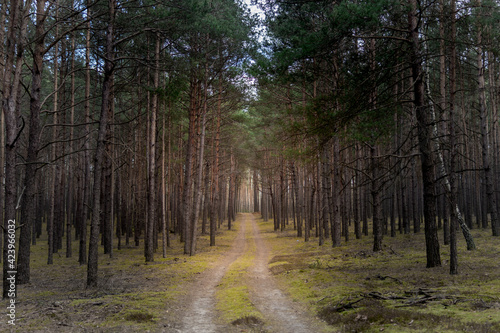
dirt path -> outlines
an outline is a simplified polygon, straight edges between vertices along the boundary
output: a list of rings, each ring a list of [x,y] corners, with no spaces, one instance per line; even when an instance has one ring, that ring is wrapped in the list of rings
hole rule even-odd
[[[207,332],[226,332],[228,331],[216,323],[215,304],[216,306],[215,296],[215,292],[228,267],[244,253],[248,247],[245,238],[245,223],[242,223],[237,236],[228,253],[216,262],[213,267],[204,272],[197,280],[194,286],[191,290],[188,297],[188,302],[189,306],[183,316],[183,327],[180,332],[194,333]]]
[[[254,262],[248,272],[247,282],[251,301],[263,316],[265,323],[261,331],[268,332],[289,332],[298,333],[321,332],[320,326],[313,318],[309,317],[299,305],[290,301],[279,288],[268,268],[270,252],[258,229],[254,216],[250,214],[242,214],[238,235],[228,253],[215,263],[213,267],[202,274],[197,280],[188,298],[186,310],[183,316],[183,324],[179,332],[226,332],[237,331],[235,327],[229,327],[218,323],[215,308],[216,303],[215,296],[216,289],[224,275],[230,265],[247,251],[250,251],[250,242],[254,241],[256,250]],[[251,238],[245,238],[245,228],[252,228]]]
[[[251,226],[253,230],[253,237],[257,248],[254,265],[250,271],[250,286],[252,302],[265,317],[268,329],[272,332],[292,332],[297,333],[322,332],[317,322],[305,314],[305,310],[285,296],[276,283],[268,268],[270,252],[259,231],[253,215],[249,214]]]

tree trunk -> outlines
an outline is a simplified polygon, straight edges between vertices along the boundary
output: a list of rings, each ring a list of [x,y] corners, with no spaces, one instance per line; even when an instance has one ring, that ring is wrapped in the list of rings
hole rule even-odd
[[[90,204],[91,192],[90,184],[91,182],[90,161],[89,144],[88,142],[90,138],[90,86],[91,84],[90,50],[91,26],[90,19],[86,28],[86,43],[85,66],[85,102],[84,106],[85,114],[85,123],[86,121],[85,130],[86,138],[84,142],[84,186],[82,198],[83,202],[81,203],[82,211],[82,222],[80,226],[79,258],[80,265],[87,264],[87,234],[88,212],[89,211],[87,205]],[[87,19],[89,19],[89,13],[87,13]]]
[[[456,132],[454,114],[456,90],[456,48],[455,44],[456,28],[456,9],[455,0],[451,0],[451,16],[452,14],[451,32],[450,67],[450,106],[449,110],[450,142],[450,199],[452,203],[456,201],[456,189],[455,166],[457,158]],[[458,266],[457,243],[456,234],[457,222],[457,218],[456,214],[452,214],[450,222],[450,274],[454,275],[458,274]]]
[[[36,183],[36,172],[38,168],[38,153],[40,142],[40,135],[41,131],[40,120],[41,102],[40,97],[42,81],[41,77],[43,66],[44,44],[44,23],[47,16],[44,0],[37,1],[37,9],[35,39],[35,43],[33,55],[32,77],[30,107],[30,120],[28,150],[26,161],[24,183],[24,189],[25,193],[21,202],[22,211],[21,220],[22,224],[19,242],[19,251],[17,273],[17,283],[24,284],[30,282],[30,255],[31,235],[36,215],[36,198],[37,194]]]
[[[168,188],[166,182],[166,166],[165,168],[166,160],[165,162],[166,156],[165,141],[166,123],[165,119],[167,114],[164,111],[162,119],[163,120],[162,133],[162,155],[161,178],[161,208],[162,230],[162,257],[166,259],[166,254],[167,246],[169,246],[169,229],[167,224],[168,222],[168,206],[167,194]],[[170,148],[168,154],[168,170],[169,176],[171,171],[170,168]],[[169,149],[170,147],[170,139],[169,141]],[[170,120],[169,125],[170,127]],[[170,130],[169,133],[170,136]],[[170,184],[170,182],[167,183]]]
[[[204,112],[200,121],[201,131],[199,135],[198,144],[198,163],[195,182],[194,185],[195,194],[194,199],[194,205],[191,223],[191,240],[190,255],[193,256],[196,252],[196,244],[198,229],[198,224],[202,195],[202,185],[203,171],[205,138],[206,120],[206,112]]]
[[[232,225],[233,207],[233,201],[234,179],[234,159],[232,150],[232,146],[231,148],[230,157],[230,165],[229,184],[228,203],[227,207],[228,215],[227,217],[228,221],[228,230],[231,230]]]
[[[410,0],[410,11],[408,17],[409,21],[410,39],[411,44],[410,53],[411,68],[414,88],[414,101],[416,116],[418,127],[418,138],[421,160],[421,167],[423,182],[424,210],[425,233],[427,260],[427,267],[432,267],[441,266],[441,262],[439,250],[439,242],[437,232],[436,220],[435,187],[435,179],[434,164],[432,158],[432,143],[431,139],[432,135],[428,113],[424,100],[424,90],[422,64],[422,59],[420,52],[419,30],[417,12],[417,0]]]
[[[27,12],[31,5],[31,1],[27,1],[23,7],[18,0],[12,0],[9,12],[9,25],[7,35],[5,54],[5,61],[3,82],[2,111],[4,115],[5,125],[5,194],[4,198],[5,202],[4,218],[3,275],[3,298],[9,297],[14,298],[16,291],[12,291],[14,296],[9,293],[10,287],[10,282],[7,278],[15,276],[16,266],[15,261],[12,257],[12,254],[15,259],[15,249],[13,255],[8,246],[10,244],[15,243],[17,186],[16,167],[17,141],[20,135],[17,122],[18,114],[18,95],[20,91],[22,63],[23,62],[24,44],[27,31]],[[18,28],[21,30],[16,34]]]
[[[217,226],[217,221],[219,217],[219,208],[221,204],[219,198],[220,193],[219,186],[219,162],[220,140],[220,133],[221,125],[220,121],[221,115],[220,116],[221,108],[221,96],[222,90],[221,83],[219,83],[219,94],[217,100],[217,112],[215,116],[215,129],[214,150],[212,174],[213,179],[212,184],[212,206],[210,220],[210,246],[215,246],[215,237]]]
[[[335,136],[333,139],[333,177],[334,182],[333,185],[333,215],[331,218],[331,228],[332,246],[336,247],[341,245],[341,222],[340,199],[341,182],[340,163],[340,148],[339,139]]]
[[[485,83],[484,72],[485,68],[482,60],[483,54],[481,45],[482,39],[481,27],[478,27],[478,36],[477,41],[478,45],[477,50],[478,86],[479,94],[480,121],[481,141],[483,172],[483,182],[486,186],[487,201],[488,203],[489,209],[491,216],[491,220],[492,236],[500,236],[500,227],[498,219],[496,196],[493,184],[493,171],[490,164],[490,145],[488,133],[487,121],[486,98]],[[481,5],[481,0],[477,0],[479,9]]]
[[[68,158],[68,199],[67,208],[66,231],[66,258],[72,257],[72,229],[75,220],[74,216],[75,190],[75,185],[77,178],[75,175],[75,158]],[[75,34],[73,31],[71,34],[71,88],[70,97],[71,101],[70,112],[70,125],[69,146],[70,154],[74,153],[74,129],[73,125],[75,124],[75,97],[76,93],[75,88],[75,67],[76,39]]]
[[[381,191],[381,182],[379,178],[379,170],[380,166],[377,160],[378,156],[378,146],[371,146],[370,150],[371,164],[371,190],[373,213],[373,234],[374,238],[373,247],[373,251],[377,252],[382,250],[383,228],[382,212]]]
[[[115,0],[108,0],[109,12],[109,20],[106,33],[106,54],[104,62],[104,78],[102,86],[102,101],[99,125],[96,151],[94,159],[94,193],[92,205],[92,215],[90,236],[88,264],[87,279],[86,283],[88,287],[96,287],[98,282],[98,251],[99,235],[100,213],[101,205],[100,198],[102,170],[106,140],[107,135],[109,110],[111,101],[110,99],[112,88],[114,69],[113,55],[114,53],[114,23],[116,3]]]
[[[467,245],[467,250],[472,250],[476,248],[475,243],[469,228],[463,218],[463,216],[457,202],[456,193],[457,189],[455,184],[454,194],[451,184],[450,176],[446,171],[445,162],[439,139],[436,139],[434,144],[438,159],[437,168],[444,184],[444,188],[448,197],[448,203],[445,208],[445,217],[444,224],[446,225],[448,222],[447,218],[448,214],[447,210],[449,209],[451,214],[451,218],[456,218],[457,222],[460,226]],[[432,130],[434,137],[438,138],[438,130],[434,106],[431,98],[431,102],[429,105],[429,114],[431,123],[433,123]],[[444,240],[446,246],[449,236],[445,225]],[[429,83],[429,75],[427,71],[425,71],[425,78]],[[450,80],[455,85],[455,79],[451,80],[454,76],[450,74]],[[426,88],[426,94],[430,97],[430,90]],[[454,107],[454,100],[450,102],[450,108]],[[452,55],[450,59],[455,61],[456,55]],[[453,121],[448,118],[448,126]],[[450,165],[450,173],[455,172]],[[456,149],[450,143],[451,150]],[[450,110],[450,118],[454,111]],[[454,135],[450,132],[450,138]],[[451,153],[450,151],[450,160],[452,160]],[[431,86],[427,83],[427,87]],[[452,90],[451,93],[456,94]],[[449,65],[451,69],[453,66]],[[452,96],[450,96],[451,101]]]
[[[301,192],[299,188],[300,185],[299,176],[296,170],[295,163],[291,160],[290,165],[291,173],[293,189],[293,193],[295,196],[295,204],[297,233],[297,237],[302,238],[302,215],[303,217],[302,211],[302,207]]]
[[[152,97],[152,102],[149,129],[149,145],[148,168],[148,211],[147,234],[145,240],[145,261],[150,262],[154,261],[154,232],[156,224],[156,154],[156,125],[158,109],[158,96],[155,92]],[[159,66],[160,44],[160,36],[156,35],[154,81],[154,85],[156,91],[159,86]]]
[[[184,185],[183,201],[182,205],[183,209],[183,218],[182,216],[184,231],[183,229],[184,239],[184,254],[189,254],[191,247],[190,241],[191,239],[191,217],[193,212],[192,191],[192,186],[193,156],[193,148],[196,148],[195,143],[196,121],[198,105],[198,83],[196,78],[192,76],[190,86],[190,99],[189,116],[188,139],[186,150]]]
[[[259,202],[259,191],[258,174],[256,169],[254,169],[253,172],[252,182],[253,186],[253,212],[257,213],[258,212],[260,211]]]
[[[353,148],[355,149],[356,165],[354,174],[353,193],[353,214],[355,234],[356,239],[361,239],[362,235],[362,231],[360,223],[360,215],[359,213],[360,209],[359,190],[361,182],[360,181],[360,177],[359,173],[360,167],[360,160],[359,156],[361,152],[357,145]]]

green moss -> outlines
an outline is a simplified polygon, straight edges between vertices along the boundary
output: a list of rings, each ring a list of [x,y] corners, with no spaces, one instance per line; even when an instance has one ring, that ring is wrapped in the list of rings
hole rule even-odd
[[[292,237],[296,232],[291,230],[274,233],[272,221],[266,223],[259,220],[258,224],[264,238],[271,245],[272,255],[269,267],[279,280],[281,285],[294,300],[301,302],[314,313],[360,299],[374,291],[389,299],[377,301],[378,306],[374,307],[373,299],[368,298],[366,304],[359,302],[343,313],[333,313],[331,323],[335,331],[346,332],[356,331],[371,332],[448,332],[462,331],[479,332],[499,331],[498,309],[500,289],[500,274],[497,257],[500,250],[500,244],[489,235],[489,230],[474,230],[478,246],[477,251],[467,251],[465,241],[459,238],[459,276],[450,276],[448,272],[448,248],[442,247],[443,266],[430,269],[425,268],[426,257],[424,234],[399,235],[394,238],[385,238],[383,250],[374,254],[371,237],[351,240],[345,245],[333,248],[329,239],[323,246],[319,246],[315,237],[308,242]],[[430,290],[436,299],[409,307],[403,299],[418,289]],[[287,266],[286,270],[278,268]]]
[[[272,268],[278,266],[284,265],[288,265],[291,263],[287,261],[276,261],[278,262],[273,262],[269,264],[269,268]]]
[[[225,287],[221,290],[217,292],[217,310],[221,312],[224,322],[230,323],[238,319],[251,316],[262,319],[262,317],[259,311],[255,309],[249,298],[249,292],[247,287],[242,285],[231,287]]]
[[[246,282],[248,272],[248,268],[252,266],[255,258],[255,242],[253,241],[251,228],[245,229],[245,238],[249,240],[247,249],[244,254],[237,259],[229,266],[216,291],[216,298],[217,302],[216,307],[220,314],[222,319],[225,323],[230,323],[247,318],[256,318],[261,321],[263,316],[255,307],[252,303],[249,296],[249,291]]]
[[[173,235],[172,248],[167,249],[167,258],[161,258],[161,250],[155,254],[155,262],[145,264],[142,240],[139,246],[123,245],[119,251],[115,240],[112,258],[99,251],[99,284],[97,288],[86,288],[86,265],[79,265],[77,260],[78,242],[72,242],[73,258],[65,258],[65,248],[54,255],[54,265],[47,265],[47,241],[45,233],[31,249],[31,279],[32,283],[18,286],[19,298],[18,313],[23,313],[15,327],[19,332],[34,331],[57,331],[61,329],[60,323],[66,323],[72,327],[88,330],[121,331],[125,328],[135,331],[158,331],[158,325],[176,319],[174,311],[168,311],[182,300],[187,291],[186,286],[221,257],[231,245],[237,234],[237,230],[218,232],[215,247],[209,247],[209,236],[200,236],[198,243],[198,255],[190,257],[183,254],[183,245]],[[1,306],[7,305],[8,300],[0,301]],[[3,326],[0,322],[0,332]]]

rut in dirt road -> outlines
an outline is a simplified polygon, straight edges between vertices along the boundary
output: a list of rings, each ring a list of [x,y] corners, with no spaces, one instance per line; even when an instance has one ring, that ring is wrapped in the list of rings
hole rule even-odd
[[[253,236],[256,246],[256,252],[254,265],[250,270],[250,297],[255,306],[264,316],[267,324],[266,328],[273,332],[283,332],[306,333],[321,332],[319,324],[312,318],[306,315],[305,310],[301,308],[298,304],[293,303],[279,288],[268,267],[270,252],[260,233],[253,215],[248,214],[250,217],[251,227],[253,231]]]
[[[188,297],[190,304],[183,318],[183,328],[181,332],[195,333],[226,332],[224,328],[220,327],[216,324],[215,303],[216,305],[215,294],[216,288],[220,283],[228,267],[244,253],[247,248],[245,240],[245,224],[242,223],[237,236],[228,253],[216,262],[213,268],[209,269],[202,274],[198,279],[195,286],[191,291]],[[245,241],[245,246],[240,245]]]
[[[224,326],[217,321],[215,292],[230,265],[252,248],[255,248],[255,258],[244,279],[249,291],[249,297],[255,307],[261,314],[265,322],[259,332],[314,333],[322,331],[320,323],[302,309],[300,305],[289,300],[279,288],[268,268],[270,252],[260,233],[253,215],[249,213],[240,215],[240,227],[238,235],[230,249],[221,259],[214,264],[213,268],[207,270],[199,277],[189,295],[188,307],[183,317],[183,323],[181,332],[225,332],[240,331],[235,327],[230,325]],[[252,230],[251,236],[245,234],[246,229]],[[251,242],[255,242],[255,247],[250,246]]]

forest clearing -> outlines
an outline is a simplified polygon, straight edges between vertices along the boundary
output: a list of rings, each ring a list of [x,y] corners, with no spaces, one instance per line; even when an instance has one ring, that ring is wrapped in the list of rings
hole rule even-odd
[[[176,240],[167,257],[151,263],[145,263],[138,248],[131,247],[116,251],[113,259],[102,254],[101,285],[97,288],[85,289],[85,271],[78,263],[63,256],[55,258],[57,264],[51,267],[44,264],[45,244],[37,245],[33,253],[33,282],[19,288],[18,320],[12,332],[296,332],[493,332],[500,330],[500,272],[496,261],[500,248],[484,231],[478,230],[474,233],[481,250],[467,252],[464,242],[460,242],[459,250],[464,266],[462,274],[450,277],[446,262],[443,267],[428,269],[421,267],[426,257],[421,235],[413,234],[389,239],[382,252],[373,252],[368,239],[351,241],[340,247],[319,246],[316,242],[298,243],[291,228],[275,233],[271,222],[265,222],[256,214],[239,214],[233,230],[224,232],[217,247],[210,247],[207,235],[200,238],[200,252],[195,256],[184,256],[181,243]],[[263,283],[265,273],[256,271],[265,267],[273,276],[268,278],[283,295],[277,298]],[[263,256],[265,265],[259,268],[258,250],[265,247],[269,253]],[[2,321],[0,331],[9,331],[9,326]],[[259,291],[268,294],[265,300],[260,299]],[[265,244],[255,244],[256,236]],[[258,235],[252,228],[253,221],[258,229]],[[5,308],[9,302],[2,300],[1,307]],[[204,303],[198,299],[208,297]]]
[[[489,0],[0,0],[0,80],[2,101],[0,119],[0,192],[2,291],[1,330],[36,331],[281,332],[448,331],[499,332],[500,173],[500,2]]]

